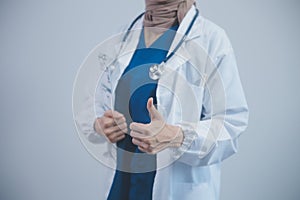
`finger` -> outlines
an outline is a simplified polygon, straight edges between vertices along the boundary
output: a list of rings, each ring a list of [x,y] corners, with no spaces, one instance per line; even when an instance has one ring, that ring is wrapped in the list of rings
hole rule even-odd
[[[153,147],[152,150],[156,152],[159,151],[160,151],[168,147],[168,143],[166,142],[162,143],[158,143],[157,146]]]
[[[133,138],[132,141],[132,143],[138,146],[140,146],[145,149],[149,148],[149,145],[135,138]]]
[[[109,128],[114,126],[118,126],[124,123],[126,123],[126,121],[125,117],[120,118],[117,120],[116,120],[113,118],[105,117],[101,119],[102,121],[102,125],[103,123],[102,128],[106,129],[104,128]]]
[[[119,141],[124,139],[125,138],[125,134],[123,134],[119,136],[114,139],[114,143],[118,142]]]
[[[138,149],[141,151],[145,153],[149,153],[147,150],[147,149],[142,148],[144,147],[138,146]]]
[[[150,124],[146,124],[133,122],[130,124],[130,129],[136,132],[139,132],[144,134],[148,131],[149,125]]]
[[[126,124],[126,118],[123,116],[119,118],[113,118],[113,120],[114,120],[116,124],[121,124],[125,122]]]
[[[116,138],[122,135],[125,135],[123,131],[120,130],[112,134],[114,138]]]
[[[127,134],[130,134],[128,132],[128,128],[127,127],[123,129],[120,130],[123,132]]]
[[[116,131],[118,132],[115,132],[109,135],[107,135],[107,139],[111,142],[113,143],[117,141],[117,139],[124,135],[125,138],[125,134],[121,131]]]
[[[106,130],[105,129],[115,126],[116,124],[114,120],[111,118],[105,117],[101,119],[100,124],[102,128],[102,129]]]
[[[112,126],[113,126],[113,122],[110,118],[104,117],[100,117],[102,118],[97,118],[97,119],[94,124],[95,129],[98,133],[105,134],[104,132],[106,131],[104,130]]]
[[[153,104],[153,99],[152,97],[148,99],[147,104],[147,109],[149,113],[151,121],[156,120],[154,119],[159,120],[163,120],[162,116],[161,115],[158,111]]]
[[[124,123],[126,123],[126,118],[123,116],[119,118],[108,118],[114,121],[114,125],[120,125]]]
[[[147,138],[148,138],[150,137],[146,135],[139,132],[133,131],[131,131],[130,134],[131,137],[136,138],[140,140]]]
[[[168,144],[166,143],[162,143],[160,144],[154,148],[150,147],[148,149],[148,153],[151,154],[156,154],[161,151],[168,147]]]
[[[111,135],[116,137],[121,134],[126,134],[121,130],[119,129],[109,134],[108,135],[108,136]]]
[[[153,107],[154,107],[153,104],[153,98],[152,97],[148,99],[147,104],[147,109],[149,113],[151,121],[152,121],[154,117],[152,112],[154,112]]]
[[[163,142],[163,143],[158,141],[155,137],[152,137],[148,138],[141,139],[135,138],[137,139],[144,143],[148,145],[148,148],[153,149],[157,148],[162,145],[165,145],[166,143],[167,142]]]
[[[117,119],[125,116],[117,111],[113,110],[107,110],[106,112],[105,110],[104,116],[112,118],[116,118]]]
[[[126,118],[121,114],[116,117],[113,116],[113,114],[109,114],[114,111],[106,111],[103,116],[107,119],[112,119],[115,123],[116,124],[120,124],[124,122],[126,122]]]
[[[141,146],[138,146],[138,148],[139,150],[148,154],[153,155],[157,153],[158,152],[151,149],[148,148],[146,149]]]
[[[123,123],[119,125],[115,125],[104,130],[104,132],[106,135],[110,135],[110,134],[115,132],[118,131],[122,130],[127,131],[127,124],[125,123]]]
[[[127,124],[128,123],[124,122],[120,124],[118,124],[114,127],[116,127],[120,130],[127,129]]]
[[[106,110],[103,115],[107,117],[111,117],[110,118],[113,116],[112,112],[114,111],[111,110]]]

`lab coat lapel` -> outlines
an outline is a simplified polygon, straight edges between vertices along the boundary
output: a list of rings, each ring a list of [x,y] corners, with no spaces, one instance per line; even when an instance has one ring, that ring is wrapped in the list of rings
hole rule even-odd
[[[123,47],[120,47],[120,45],[117,45],[116,48],[122,48],[120,53],[118,57],[118,61],[123,65],[127,67],[133,55],[135,50],[136,50],[139,40],[139,39],[141,32],[141,28],[136,28],[138,29],[131,30],[131,31],[126,41],[124,42]]]
[[[200,35],[200,32],[193,32],[194,29],[195,31],[195,26],[197,26],[197,21],[196,19],[194,26],[183,43],[179,48],[176,53],[175,57],[177,58],[170,59],[169,64],[172,65],[172,69],[175,69],[183,64],[188,60],[189,60],[191,56],[192,55],[189,54],[193,52],[188,52],[185,47],[185,42],[197,37]],[[196,13],[196,7],[193,5],[192,7],[187,13],[183,20],[180,24],[176,33],[173,41],[169,50],[168,54],[169,56],[171,52],[173,52],[177,45],[181,40],[184,36]]]
[[[116,83],[113,87],[113,91],[115,91],[117,84],[118,81],[123,73],[125,69],[129,64],[137,47],[139,40],[141,32],[142,25],[141,22],[142,17],[139,21],[136,22],[136,24],[130,32],[125,42],[121,42],[123,38],[126,33],[126,31],[124,32],[120,38],[120,42],[118,43],[114,46],[116,53],[117,57],[115,62],[114,64],[116,65],[112,74],[112,80],[115,84]]]
[[[119,43],[115,45],[115,51],[118,53],[115,55],[118,55],[117,60],[117,62],[121,65],[119,69],[120,69],[120,72],[118,73],[122,74],[125,69],[126,65],[127,67],[129,63],[132,58],[133,55],[135,50],[136,50],[139,40],[142,28],[142,24],[143,18],[142,16],[141,19],[138,20],[132,28],[126,40],[127,41],[122,42],[123,39],[125,34],[126,34],[127,29],[123,32]]]

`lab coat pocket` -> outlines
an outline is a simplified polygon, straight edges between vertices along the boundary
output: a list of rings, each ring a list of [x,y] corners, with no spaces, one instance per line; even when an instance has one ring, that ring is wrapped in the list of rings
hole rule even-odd
[[[202,109],[202,105],[203,95],[204,89],[202,85],[198,86],[193,84],[190,84],[190,88],[192,92],[192,94],[188,95],[187,94],[189,101],[186,101],[191,103],[187,104],[188,109],[192,112],[196,114],[196,117],[195,115],[197,122],[200,118],[200,116]]]
[[[188,95],[190,99],[190,101],[194,101],[197,102],[197,108],[199,109],[194,108],[194,110],[197,110],[201,112],[202,106],[202,102],[204,89],[206,81],[206,75],[205,73],[201,73],[200,71],[195,69],[195,68],[188,65],[187,64],[185,71],[185,77],[187,82],[189,86],[189,90],[186,91],[192,90],[192,94]]]

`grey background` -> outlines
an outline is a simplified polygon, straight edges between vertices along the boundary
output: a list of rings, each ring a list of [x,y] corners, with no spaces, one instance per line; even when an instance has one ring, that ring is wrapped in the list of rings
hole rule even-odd
[[[143,10],[144,0],[122,1],[80,0],[54,0],[50,1],[36,0],[0,0],[0,90],[1,94],[0,113],[0,200],[22,200],[98,199],[98,188],[102,181],[98,169],[100,164],[89,155],[81,144],[74,127],[71,107],[72,85],[78,68],[91,49]],[[300,199],[300,176],[298,171],[300,167],[299,144],[300,137],[299,108],[300,97],[299,92],[300,59],[299,50],[299,14],[300,2],[296,0],[229,0],[225,1],[205,0],[197,2],[203,15],[226,29],[235,50],[241,77],[250,109],[250,118],[249,127],[240,139],[240,152],[223,163],[221,200],[234,200],[238,199],[249,200],[284,199],[295,200]]]

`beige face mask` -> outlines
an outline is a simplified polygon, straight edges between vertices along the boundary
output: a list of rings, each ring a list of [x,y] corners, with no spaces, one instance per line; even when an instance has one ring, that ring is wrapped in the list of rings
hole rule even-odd
[[[181,23],[184,17],[193,4],[195,4],[195,0],[145,0],[146,8],[143,24],[145,28],[145,43],[148,48],[160,35],[161,35],[168,29],[173,26]]]
[[[144,18],[144,22],[143,22],[145,27],[151,27],[167,29],[174,25],[179,24],[180,24],[186,14],[193,4],[195,4],[195,0],[145,0],[146,8],[145,16]]]

